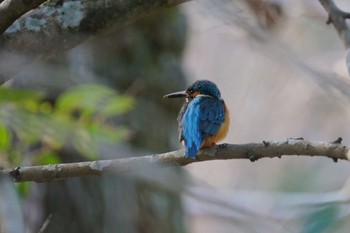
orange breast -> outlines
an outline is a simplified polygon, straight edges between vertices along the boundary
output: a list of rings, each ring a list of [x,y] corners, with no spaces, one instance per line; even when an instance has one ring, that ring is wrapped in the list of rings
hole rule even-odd
[[[230,117],[229,112],[225,104],[225,110],[224,108],[225,114],[225,120],[219,129],[217,134],[215,135],[209,136],[211,137],[206,138],[202,144],[201,148],[207,147],[211,147],[215,145],[218,142],[224,139],[226,136],[227,135],[230,123]]]

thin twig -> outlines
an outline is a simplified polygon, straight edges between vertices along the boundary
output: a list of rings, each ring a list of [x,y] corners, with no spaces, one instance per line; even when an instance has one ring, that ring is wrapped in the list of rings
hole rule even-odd
[[[327,24],[331,24],[331,22],[337,31],[340,37],[343,41],[346,48],[350,48],[350,32],[349,28],[346,23],[346,19],[349,18],[350,13],[345,12],[339,9],[332,0],[319,0],[320,2],[328,13],[328,19],[326,22]]]
[[[49,215],[43,224],[38,233],[44,233],[50,222],[52,217],[52,214],[49,214]]]
[[[252,161],[256,161],[262,158],[273,158],[288,155],[322,156],[331,158],[335,163],[338,159],[345,160],[350,160],[349,147],[340,144],[340,139],[330,143],[324,142],[310,141],[300,138],[296,139],[286,139],[282,141],[264,141],[261,143],[237,144],[223,144],[210,148],[201,150],[195,159],[184,159],[184,150],[173,151],[168,153],[137,157],[108,160],[102,160],[73,163],[26,167],[19,167],[9,170],[1,171],[11,176],[15,182],[23,182],[27,181],[40,182],[47,182],[75,177],[94,176],[98,176],[112,174],[117,174],[134,171],[147,167],[155,166],[157,167],[180,166],[184,166],[192,163],[213,160],[244,159],[249,159]]]
[[[342,40],[347,51],[346,63],[349,74],[350,74],[350,30],[345,20],[350,18],[350,13],[342,11],[342,10],[337,7],[333,0],[319,0],[320,2],[328,13],[328,18],[326,22],[328,24],[333,24],[333,25],[338,33],[339,36]]]

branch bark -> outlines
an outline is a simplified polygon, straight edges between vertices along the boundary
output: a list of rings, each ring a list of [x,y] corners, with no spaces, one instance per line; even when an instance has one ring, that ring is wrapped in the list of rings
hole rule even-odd
[[[347,50],[346,65],[349,73],[350,75],[350,30],[345,20],[350,18],[350,13],[342,11],[342,10],[337,7],[333,0],[319,0],[322,5],[328,13],[328,19],[326,23],[329,24],[333,24],[339,36],[343,42],[345,47]]]
[[[262,158],[272,158],[287,155],[321,156],[331,158],[336,162],[339,159],[346,160],[350,160],[350,147],[341,145],[341,137],[335,141],[330,143],[313,141],[309,141],[302,139],[287,139],[283,141],[264,141],[261,143],[237,144],[223,144],[210,148],[201,150],[195,159],[184,159],[184,150],[173,151],[168,153],[137,157],[108,160],[101,160],[75,163],[25,167],[1,171],[12,177],[14,181],[19,182],[31,181],[38,182],[47,182],[75,177],[96,176],[124,173],[143,168],[154,166],[158,167],[183,166],[193,163],[198,162],[214,160],[241,159],[250,159],[252,162]]]
[[[0,35],[4,33],[7,28],[16,20],[28,11],[37,7],[41,4],[47,1],[48,0],[33,0],[25,1],[9,0],[5,0],[0,2]]]
[[[0,83],[7,81],[20,71],[23,71],[26,66],[40,59],[45,59],[54,57],[80,44],[93,36],[104,33],[116,30],[139,18],[157,10],[179,4],[187,0],[146,0],[142,1],[128,0],[79,0],[75,1],[69,0],[64,1],[58,0],[52,0],[27,13],[13,23],[10,27],[6,27],[15,17],[20,15],[16,10],[12,9],[16,5],[15,2],[26,2],[26,1],[6,0],[0,3],[0,32],[7,28],[7,29],[0,37],[0,67],[4,67],[0,72]],[[10,57],[22,56],[21,63],[14,65],[9,65],[9,58],[8,54],[12,54]],[[6,9],[5,3],[11,3],[12,8]],[[44,2],[41,0],[28,0],[28,2]],[[7,16],[7,23],[3,23],[1,19]],[[5,15],[1,14],[1,5],[3,11]],[[20,13],[26,10],[22,9]]]

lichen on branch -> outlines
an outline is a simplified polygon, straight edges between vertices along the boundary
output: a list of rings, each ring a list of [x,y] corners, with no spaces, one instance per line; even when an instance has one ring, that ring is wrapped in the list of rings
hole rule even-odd
[[[0,70],[0,84],[14,77],[16,73],[35,61],[43,60],[57,56],[73,48],[94,36],[115,31],[133,21],[163,8],[170,7],[184,2],[187,0],[146,0],[142,1],[126,0],[80,0],[74,1],[70,0],[64,1],[56,0],[48,1],[42,0],[28,1],[7,0],[0,2],[0,67],[5,65],[6,71]],[[26,58],[18,65],[7,66],[11,57],[18,54]],[[25,4],[25,2],[38,3],[36,4]]]

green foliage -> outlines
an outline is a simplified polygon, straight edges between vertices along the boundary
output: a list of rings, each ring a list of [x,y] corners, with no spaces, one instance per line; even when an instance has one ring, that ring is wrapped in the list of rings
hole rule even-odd
[[[60,163],[60,160],[59,156],[55,153],[51,151],[45,151],[43,152],[38,154],[36,157],[35,163],[40,164],[56,164]]]
[[[16,190],[20,198],[23,199],[27,197],[30,191],[31,187],[31,183],[27,182],[20,182],[22,183],[17,183],[15,187],[16,187]]]
[[[16,90],[0,86],[0,104],[9,103],[13,103],[19,106],[25,107],[29,107],[31,104],[34,105],[43,98],[43,94],[39,92],[31,90]]]
[[[7,129],[4,125],[0,125],[0,150],[4,151],[8,149],[10,145],[10,140],[9,133]]]
[[[104,86],[100,85],[96,85],[86,84],[88,85],[83,85],[72,88],[66,92],[58,99],[57,106],[57,110],[63,112],[73,112],[76,110],[80,110],[82,115],[90,117],[94,115],[101,116],[109,117],[127,112],[132,107],[133,103],[133,99],[129,97],[125,96],[120,96],[113,90]]]
[[[87,158],[91,159],[95,159],[99,152],[101,145],[105,143],[118,143],[126,136],[127,131],[124,127],[115,125],[113,118],[128,111],[132,108],[134,101],[132,98],[118,94],[110,88],[105,86],[88,84],[73,87],[58,98],[55,106],[43,100],[43,95],[35,91],[0,88],[0,154],[6,154],[9,163],[15,165],[20,165],[25,158],[27,164],[29,158],[31,163],[41,164],[59,163],[60,159],[57,153],[63,146],[72,148]]]

